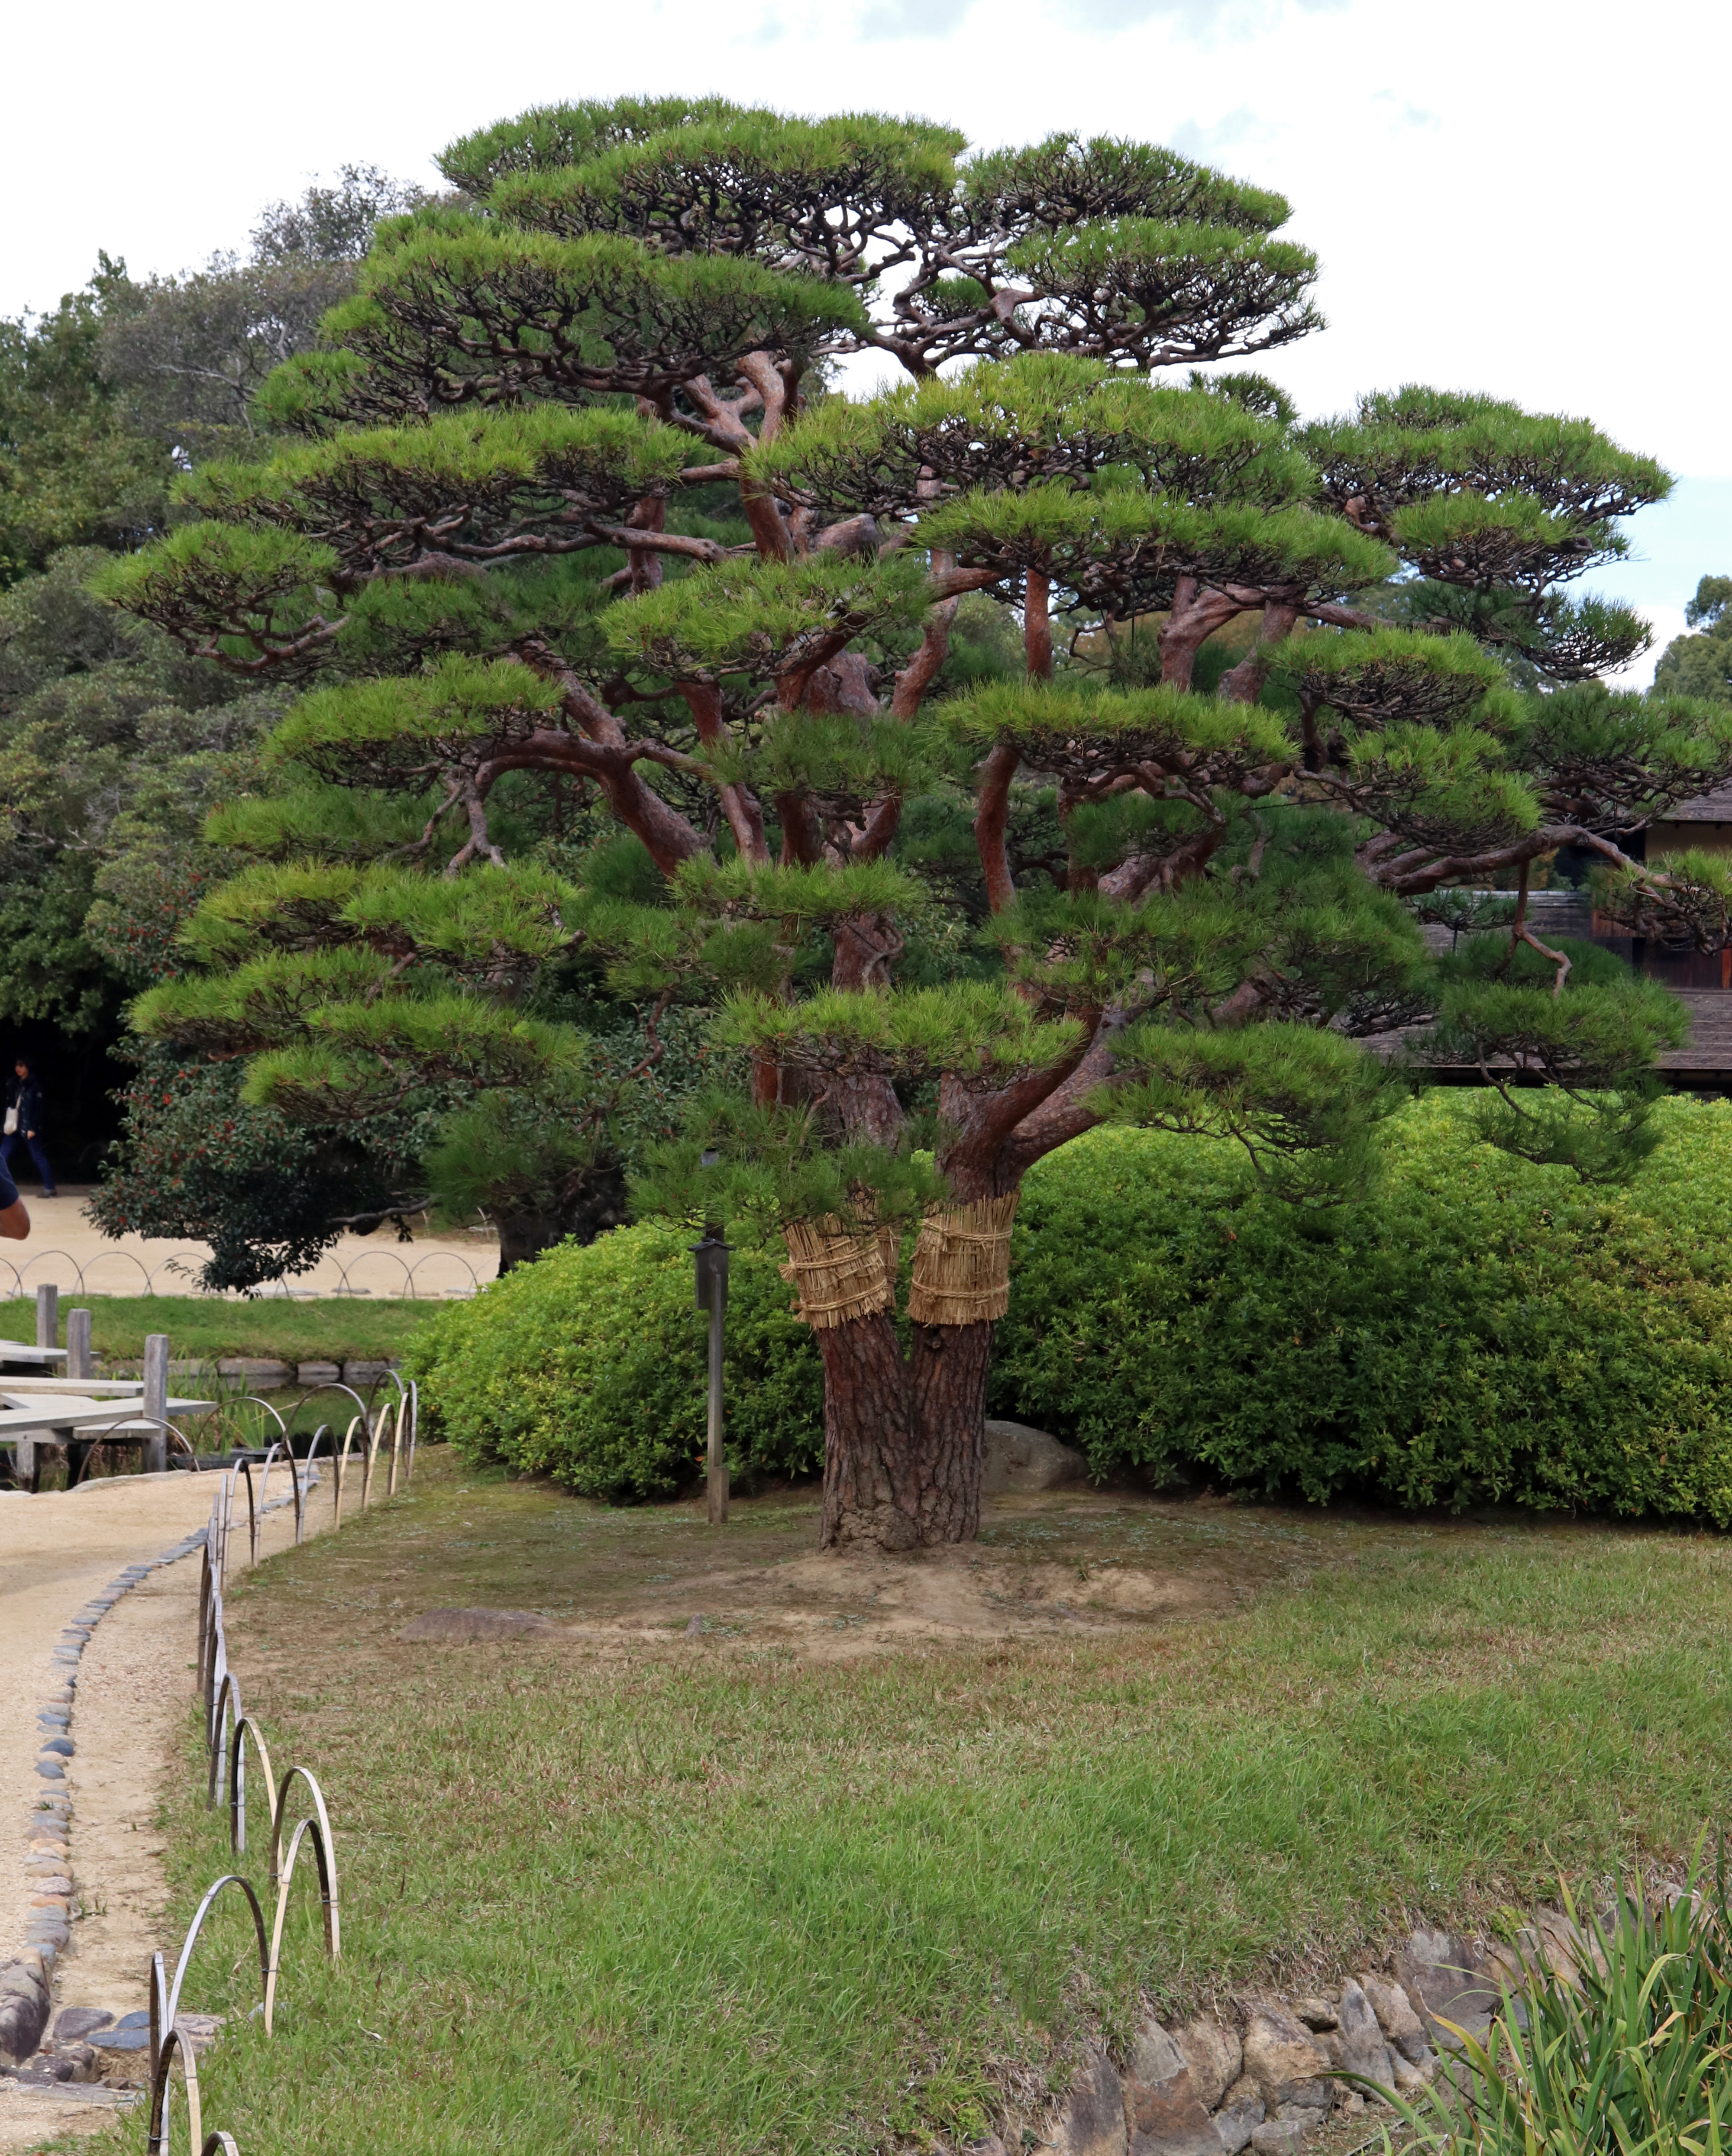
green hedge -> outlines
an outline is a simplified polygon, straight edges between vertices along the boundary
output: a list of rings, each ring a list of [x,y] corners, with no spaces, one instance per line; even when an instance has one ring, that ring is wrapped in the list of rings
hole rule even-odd
[[[564,1244],[486,1289],[472,1302],[445,1305],[413,1339],[403,1367],[419,1378],[432,1420],[472,1459],[499,1460],[520,1471],[547,1473],[583,1495],[620,1502],[672,1495],[697,1472],[706,1448],[706,1318],[696,1311],[691,1238],[659,1222],[619,1229],[588,1246]],[[791,1294],[768,1253],[737,1250],[731,1261],[725,1376],[727,1454],[733,1473],[803,1474],[822,1464],[822,1371],[808,1331],[791,1317]]]
[[[1315,1216],[1266,1197],[1227,1148],[1149,1133],[1099,1131],[1046,1162],[1029,1178],[1016,1228],[1011,1307],[995,1342],[989,1407],[1073,1438],[1099,1474],[1326,1498],[1359,1493],[1406,1506],[1503,1502],[1619,1514],[1655,1512],[1732,1524],[1732,1106],[1673,1099],[1661,1105],[1666,1141],[1628,1192],[1607,1195],[1490,1150],[1472,1136],[1472,1097],[1452,1092],[1419,1102],[1395,1124],[1384,1183],[1367,1204]],[[430,1404],[463,1449],[614,1500],[664,1495],[690,1480],[702,1449],[702,1336],[684,1235],[652,1224],[555,1252],[428,1322],[409,1353]],[[739,1250],[734,1259],[728,1332],[729,1455],[736,1471],[802,1472],[822,1456],[818,1357],[768,1254]]]
[[[1016,1229],[1011,1310],[995,1341],[993,1404],[1075,1439],[1101,1475],[1140,1470],[1157,1481],[1201,1475],[1223,1485],[1322,1499],[1357,1491],[1407,1507],[1495,1501],[1615,1513],[1654,1512],[1732,1523],[1732,1106],[1673,1099],[1661,1105],[1666,1140],[1627,1193],[1584,1190],[1565,1169],[1533,1168],[1473,1139],[1471,1098],[1452,1092],[1420,1102],[1395,1126],[1384,1186],[1367,1204],[1309,1215],[1266,1198],[1226,1149],[1151,1133],[1097,1132],[1053,1158],[1029,1179]]]

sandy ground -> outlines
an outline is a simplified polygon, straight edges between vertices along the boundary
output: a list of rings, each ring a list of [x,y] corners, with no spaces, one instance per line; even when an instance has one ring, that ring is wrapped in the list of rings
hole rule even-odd
[[[171,1944],[160,1928],[167,1896],[155,1820],[162,1784],[193,1696],[199,1566],[196,1554],[151,1575],[116,1604],[96,1627],[80,1661],[71,1727],[72,1869],[76,1922],[56,1971],[55,2006],[100,2006],[119,2015],[146,2005],[150,1953]],[[3,1712],[0,1712],[0,1961],[17,1953],[26,1923],[25,1824],[38,1792],[36,1707],[51,1684],[49,1653],[61,1627],[86,1599],[128,1564],[156,1557],[207,1522],[217,1477],[179,1473],[95,1483],[73,1492],[0,1496],[0,1627],[7,1645]],[[114,2116],[107,2091],[35,2096],[0,2079],[0,2150],[26,2149],[52,2133],[92,2130]],[[293,1541],[293,1507],[283,1507],[261,1523],[260,1556]],[[244,1565],[247,1550],[244,1511],[231,1543],[231,1568]],[[327,1526],[329,1506],[310,1509],[309,1531]],[[287,1482],[274,1473],[271,1496],[286,1494]]]
[[[105,1237],[84,1216],[88,1187],[64,1185],[52,1200],[27,1185],[21,1193],[31,1220],[31,1233],[23,1243],[0,1242],[0,1296],[33,1292],[39,1285],[53,1281],[65,1293],[131,1295],[196,1293],[196,1276],[209,1254],[207,1245],[136,1236]],[[440,1296],[467,1292],[497,1275],[497,1240],[481,1235],[418,1235],[410,1245],[398,1242],[394,1229],[388,1226],[369,1236],[344,1235],[313,1270],[295,1277],[291,1291],[296,1297],[345,1291],[382,1296]]]
[[[1235,1607],[1239,1591],[1226,1568],[1206,1558],[1182,1569],[1152,1571],[1115,1558],[1085,1562],[1032,1558],[1025,1549],[973,1547],[904,1554],[800,1554],[773,1565],[708,1566],[701,1578],[660,1582],[610,1611],[587,1611],[567,1634],[590,1646],[665,1640],[670,1629],[696,1624],[699,1632],[788,1648],[813,1661],[846,1661],[921,1643],[983,1643],[1098,1633],[1133,1624],[1200,1619]],[[1012,1498],[985,1501],[982,1520],[988,1531],[1032,1521],[1045,1524],[1056,1509],[1051,1499]],[[1090,1505],[1087,1497],[1064,1505],[1073,1517]]]

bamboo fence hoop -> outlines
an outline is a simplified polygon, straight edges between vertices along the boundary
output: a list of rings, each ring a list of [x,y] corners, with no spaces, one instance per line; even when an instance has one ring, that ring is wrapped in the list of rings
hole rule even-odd
[[[916,1323],[956,1326],[1002,1318],[1008,1308],[1011,1227],[1018,1201],[1018,1193],[933,1214],[923,1223],[915,1251],[908,1315]]]

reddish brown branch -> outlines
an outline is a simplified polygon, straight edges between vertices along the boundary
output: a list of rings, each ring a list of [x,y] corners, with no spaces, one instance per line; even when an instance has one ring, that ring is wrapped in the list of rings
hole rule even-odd
[[[1054,670],[1050,609],[1051,586],[1048,576],[1031,568],[1025,574],[1024,634],[1026,670],[1030,679],[1050,680]]]
[[[1016,895],[1010,863],[1007,841],[1010,793],[1020,762],[1020,754],[1013,744],[1001,743],[990,752],[979,767],[982,776],[978,794],[974,832],[991,911],[998,914],[1014,904]]]

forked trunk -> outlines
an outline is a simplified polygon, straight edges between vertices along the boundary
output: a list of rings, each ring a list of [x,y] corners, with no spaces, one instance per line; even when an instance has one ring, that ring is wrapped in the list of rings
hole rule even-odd
[[[825,1378],[825,1456],[821,1546],[899,1550],[971,1540],[979,1528],[985,1382],[992,1328],[989,1323],[916,1328],[912,1363],[902,1356],[889,1313],[882,1312],[816,1332]]]

